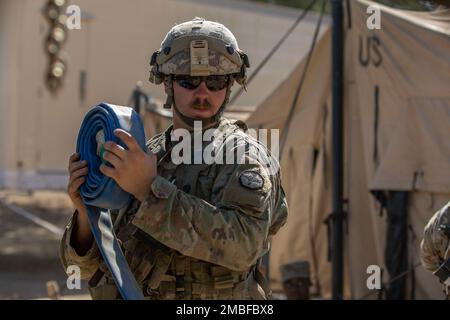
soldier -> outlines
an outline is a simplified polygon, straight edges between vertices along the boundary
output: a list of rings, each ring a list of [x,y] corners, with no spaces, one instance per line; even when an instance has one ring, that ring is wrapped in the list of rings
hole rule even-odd
[[[128,146],[127,150],[110,141],[105,143],[104,159],[111,163],[112,167],[101,165],[100,171],[117,182],[121,188],[133,195],[135,199],[128,208],[113,216],[116,233],[131,269],[146,298],[151,299],[268,299],[270,294],[258,266],[263,255],[268,252],[270,239],[285,223],[287,216],[287,204],[280,180],[280,172],[267,165],[272,161],[269,151],[246,133],[247,128],[243,122],[227,120],[222,114],[230,96],[231,88],[235,81],[245,86],[248,57],[239,48],[235,37],[224,25],[199,18],[172,27],[159,48],[151,57],[150,82],[164,85],[167,98],[165,107],[173,107],[173,125],[147,142],[147,152],[143,152],[129,133],[119,129],[114,133]],[[66,228],[61,244],[61,258],[63,266],[79,265],[82,279],[89,279],[89,289],[94,299],[119,299],[120,297],[109,272],[98,251],[88,224],[86,209],[78,190],[88,172],[88,164],[79,160],[79,154],[70,156],[68,192],[76,209]],[[173,138],[175,131],[185,129],[192,137],[195,124],[202,124],[202,129],[211,128],[216,133],[213,139],[201,144],[201,152],[209,146],[218,161],[231,153],[235,156],[232,164],[222,161],[197,164],[175,162],[172,151],[179,145]],[[231,140],[234,144],[221,157],[220,152]],[[241,153],[236,146],[244,146]]]
[[[445,294],[450,298],[450,201],[441,209],[435,213],[426,226],[424,230],[424,236],[421,245],[421,255],[422,265],[428,270],[433,272],[439,279],[443,285]]]

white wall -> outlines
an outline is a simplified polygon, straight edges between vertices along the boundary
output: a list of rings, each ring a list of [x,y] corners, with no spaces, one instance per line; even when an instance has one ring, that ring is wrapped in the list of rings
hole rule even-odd
[[[81,30],[71,30],[65,49],[69,56],[65,87],[55,96],[50,95],[43,82],[48,61],[42,45],[49,28],[41,12],[45,0],[0,0],[0,110],[1,114],[0,123],[0,187],[44,188],[60,188],[65,186],[65,170],[68,157],[75,149],[76,137],[82,118],[89,108],[103,101],[127,105],[132,90],[139,79],[144,83],[144,90],[161,99],[165,98],[163,89],[147,82],[149,70],[149,56],[158,48],[167,31],[175,24],[200,16],[223,23],[229,27],[236,36],[242,49],[248,53],[253,69],[263,59],[301,12],[294,10],[240,1],[194,0],[76,0],[69,3],[78,5],[93,18],[82,21]],[[238,100],[237,105],[258,105],[271,92],[308,50],[316,17],[306,19],[249,87],[249,91]],[[86,98],[83,102],[79,96],[81,71],[86,71]]]

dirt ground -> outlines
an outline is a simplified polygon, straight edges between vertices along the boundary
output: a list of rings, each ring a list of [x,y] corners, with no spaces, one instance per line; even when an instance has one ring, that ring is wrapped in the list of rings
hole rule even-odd
[[[17,213],[4,206],[1,201],[13,204],[50,223],[62,231],[73,212],[71,203],[66,193],[62,192],[37,191],[32,193],[17,192],[0,190],[0,230],[0,300],[49,299],[47,288],[47,283],[53,281],[57,283],[60,292],[59,299],[66,299],[86,300],[90,299],[86,281],[81,281],[81,290],[68,290],[66,284],[67,277],[59,260],[59,246],[61,237],[55,234]],[[283,295],[274,295],[278,299],[286,299]]]
[[[62,299],[89,299],[86,283],[82,281],[81,290],[68,290],[66,284],[67,277],[59,261],[59,247],[60,237],[22,216],[9,209],[0,202],[0,299],[43,299],[48,298],[47,287],[47,282],[54,281],[58,284]],[[0,198],[19,207],[59,228],[63,229],[73,210],[68,196],[63,192],[45,192],[21,193],[9,191],[0,191]]]

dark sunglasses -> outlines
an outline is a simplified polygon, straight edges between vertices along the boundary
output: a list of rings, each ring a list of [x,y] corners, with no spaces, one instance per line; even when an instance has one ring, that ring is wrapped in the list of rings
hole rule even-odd
[[[189,90],[194,90],[200,85],[203,80],[210,91],[219,91],[227,87],[228,83],[229,83],[230,79],[229,75],[223,75],[201,76],[195,76],[177,75],[173,75],[173,79],[182,87]]]

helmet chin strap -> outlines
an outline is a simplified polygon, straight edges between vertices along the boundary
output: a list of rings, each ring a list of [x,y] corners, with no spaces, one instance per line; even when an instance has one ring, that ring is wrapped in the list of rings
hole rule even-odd
[[[182,114],[176,105],[174,97],[173,80],[169,79],[167,82],[168,88],[168,93],[166,101],[163,108],[169,108],[173,105],[174,111],[178,116],[190,129],[194,129],[194,121],[202,121],[202,127],[208,127],[217,123],[218,123],[224,112],[226,105],[229,101],[231,93],[231,88],[234,82],[233,80],[230,80],[227,89],[226,95],[223,103],[215,115],[205,119],[201,119],[189,117]]]

